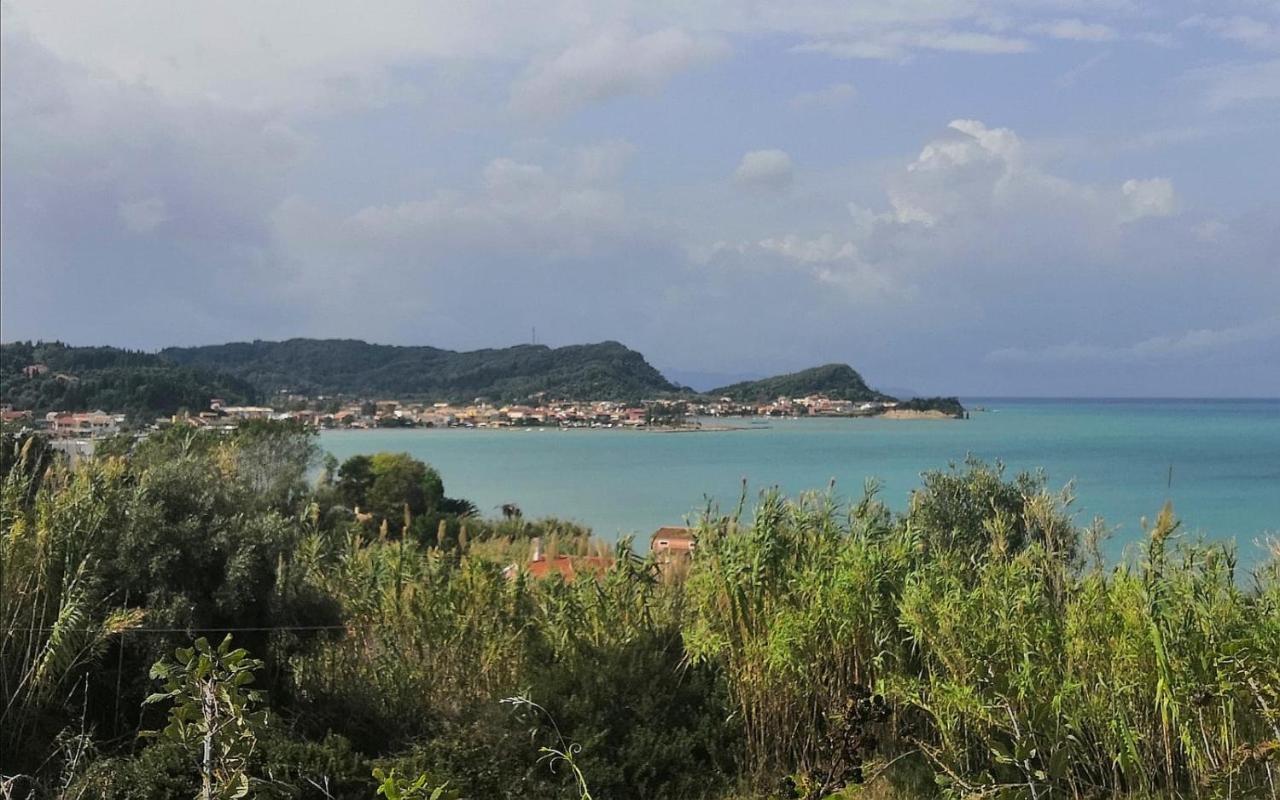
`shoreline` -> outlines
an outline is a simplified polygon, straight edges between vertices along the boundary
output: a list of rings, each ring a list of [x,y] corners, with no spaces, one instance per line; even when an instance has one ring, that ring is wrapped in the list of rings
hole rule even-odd
[[[605,426],[577,425],[483,425],[356,427],[342,427],[320,428],[321,432],[425,431],[454,431],[537,432],[550,431],[565,432],[588,431],[618,431],[640,433],[701,433],[767,430],[773,428],[777,422],[803,422],[823,420],[921,420],[960,421],[964,419],[936,410],[891,409],[879,414],[860,414],[772,417],[757,417],[743,416],[730,418],[736,420],[762,420],[762,423],[717,423],[685,426],[663,425],[630,426],[620,425]]]

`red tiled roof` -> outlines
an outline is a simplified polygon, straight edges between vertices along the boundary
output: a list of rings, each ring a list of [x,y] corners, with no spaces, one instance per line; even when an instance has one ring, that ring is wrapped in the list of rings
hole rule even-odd
[[[599,578],[612,567],[615,559],[598,556],[559,556],[551,559],[542,559],[530,562],[525,566],[532,578],[539,579],[545,578],[557,573],[566,581],[573,581],[580,573],[593,578]]]

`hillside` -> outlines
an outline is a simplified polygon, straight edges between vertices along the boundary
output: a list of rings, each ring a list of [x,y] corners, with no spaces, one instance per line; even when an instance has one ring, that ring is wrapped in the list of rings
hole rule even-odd
[[[615,342],[549,348],[542,345],[523,345],[507,348],[459,352],[423,346],[397,346],[370,344],[359,340],[293,339],[279,342],[259,341],[187,348],[167,348],[160,356],[176,364],[222,371],[247,381],[266,396],[285,391],[307,394],[340,394],[454,401],[469,401],[480,396],[493,401],[519,401],[541,394],[556,398],[628,400],[679,392],[682,388],[668,381],[637,352]]]
[[[73,347],[59,342],[45,343],[15,342],[0,345],[0,401],[20,410],[49,411],[100,409],[111,411],[122,411],[141,419],[176,413],[180,409],[200,410],[207,408],[211,397],[221,397],[232,403],[254,402],[259,395],[251,384],[239,378],[201,367],[179,365],[154,354],[108,347]],[[41,365],[41,370],[23,371],[32,365]]]
[[[856,401],[892,400],[893,398],[870,388],[858,372],[846,364],[829,364],[795,372],[757,380],[737,383],[709,391],[708,396],[727,397],[740,402],[758,402],[769,401],[781,396],[798,397],[821,394],[833,399]]]
[[[461,402],[482,398],[495,402],[517,402],[533,398],[626,401],[676,395],[693,396],[690,390],[668,380],[639,353],[613,341],[555,348],[537,345],[460,352],[430,347],[378,345],[358,340],[296,339],[277,342],[258,341],[162,350],[159,354],[105,347],[74,347],[59,343],[13,343],[1,345],[0,400],[22,410],[122,410],[140,418],[206,408],[211,397],[221,397],[234,404],[270,401],[280,393]],[[856,370],[845,364],[830,364],[801,371],[722,387],[704,394],[750,403],[817,394],[858,402],[894,400],[891,396],[870,388]],[[964,409],[951,397],[905,403],[903,409],[939,410],[960,417]],[[40,374],[24,374],[24,368],[38,363],[47,369]]]

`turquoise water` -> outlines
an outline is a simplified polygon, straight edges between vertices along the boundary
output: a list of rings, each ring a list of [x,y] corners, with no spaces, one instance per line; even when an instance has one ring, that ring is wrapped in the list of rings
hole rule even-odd
[[[1053,488],[1075,481],[1077,519],[1084,524],[1100,514],[1115,531],[1109,546],[1113,558],[1142,534],[1141,518],[1152,518],[1168,498],[1188,532],[1237,540],[1242,563],[1254,562],[1262,551],[1254,542],[1280,530],[1280,401],[1072,401],[973,399],[967,406],[988,408],[966,421],[851,419],[775,420],[740,431],[687,433],[596,430],[393,430],[324,432],[321,445],[339,458],[382,450],[405,451],[438,467],[449,495],[471,499],[487,514],[504,502],[516,502],[528,516],[554,515],[588,523],[602,537],[637,532],[641,541],[659,525],[679,523],[713,500],[725,508],[735,505],[745,479],[752,493],[775,484],[790,493],[834,485],[844,497],[859,496],[865,478],[879,478],[888,504],[901,510],[920,473],[972,455],[1005,463],[1010,471],[1043,467]]]

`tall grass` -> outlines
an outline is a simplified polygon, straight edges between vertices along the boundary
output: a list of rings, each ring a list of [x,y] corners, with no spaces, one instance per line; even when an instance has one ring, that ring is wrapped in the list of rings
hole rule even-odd
[[[28,439],[21,446],[0,488],[0,670],[0,749],[8,763],[26,763],[39,746],[70,721],[71,711],[88,702],[87,696],[72,699],[77,690],[88,692],[78,681],[112,638],[140,624],[141,613],[133,609],[108,607],[94,600],[99,596],[98,548],[112,525],[104,495],[119,490],[123,464],[115,461],[96,463],[74,471],[47,465],[39,455],[38,440]]]
[[[732,518],[705,521],[690,584],[696,610],[685,638],[692,658],[722,664],[737,711],[745,722],[750,770],[759,777],[791,772],[809,778],[830,761],[826,737],[850,699],[869,689],[887,698],[895,717],[879,734],[879,764],[905,753],[901,766],[926,764],[944,790],[966,796],[1097,797],[1128,793],[1172,793],[1191,796],[1274,796],[1280,733],[1275,712],[1280,691],[1280,594],[1274,562],[1260,569],[1251,588],[1241,588],[1230,546],[1175,542],[1177,525],[1168,507],[1157,517],[1144,553],[1111,569],[1079,565],[1079,533],[1068,518],[1069,495],[1051,495],[1035,477],[1003,481],[996,470],[972,463],[966,471],[930,474],[905,515],[895,519],[869,494],[849,510],[827,495],[807,495],[795,501],[767,495],[749,525]]]
[[[581,786],[538,761],[538,748],[574,742],[573,761],[597,797],[822,797],[870,780],[903,797],[1275,797],[1280,749],[1280,553],[1242,575],[1231,547],[1184,538],[1170,508],[1159,513],[1141,546],[1111,565],[1097,555],[1096,534],[1073,523],[1070,492],[1050,492],[1040,475],[1012,476],[978,462],[927,474],[903,513],[890,512],[873,483],[851,503],[827,490],[790,498],[766,492],[750,514],[705,515],[691,564],[667,574],[624,541],[612,548],[613,564],[601,577],[538,580],[504,568],[527,558],[531,535],[542,535],[544,550],[600,555],[602,546],[572,524],[548,520],[404,519],[402,535],[361,525],[321,487],[309,491],[296,480],[311,448],[268,436],[266,450],[236,441],[159,439],[135,453],[63,468],[27,448],[9,457],[0,492],[0,690],[0,774],[30,769],[55,788],[60,731],[93,739],[92,719],[110,729],[97,774],[128,795],[180,796],[189,764],[155,744],[134,752],[128,733],[146,689],[144,655],[174,637],[173,627],[237,628],[267,662],[261,681],[280,727],[266,733],[254,769],[283,785],[331,787],[334,797],[367,796],[370,764],[431,773],[471,797],[574,796]],[[500,701],[527,697],[556,720],[555,728]],[[130,630],[131,648],[105,648]]]

